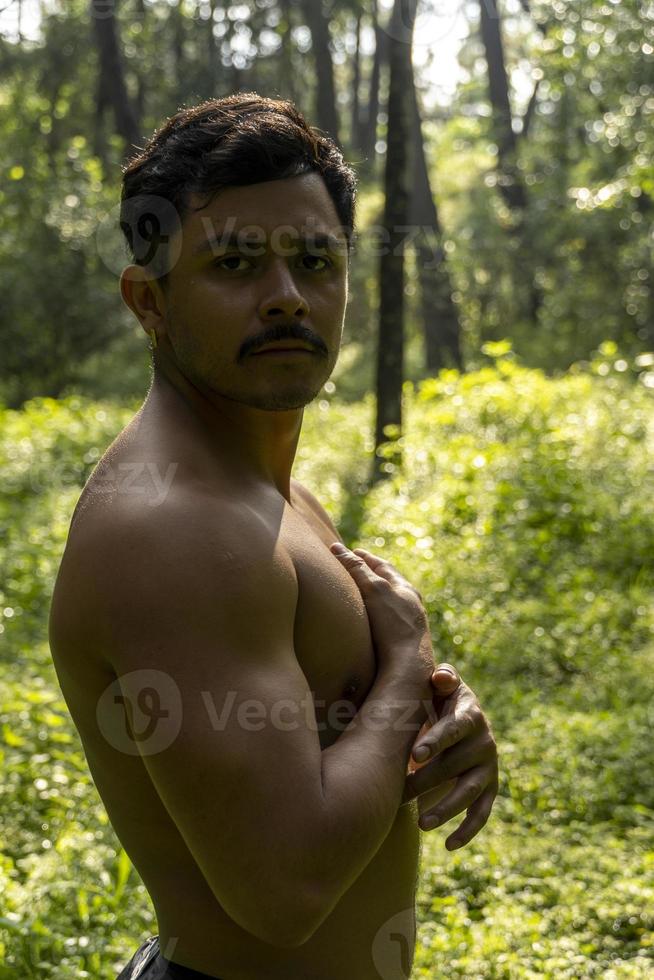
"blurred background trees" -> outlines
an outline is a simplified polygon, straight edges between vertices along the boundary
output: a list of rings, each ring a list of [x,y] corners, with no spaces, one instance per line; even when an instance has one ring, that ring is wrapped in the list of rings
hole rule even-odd
[[[355,401],[373,387],[380,318],[379,228],[384,224],[386,156],[394,137],[388,130],[391,44],[409,46],[406,3],[399,3],[401,28],[393,29],[393,0],[251,0],[233,4],[214,0],[0,0],[0,399],[13,408],[34,395],[80,392],[99,397],[137,397],[145,391],[150,370],[144,338],[119,298],[116,266],[98,244],[99,226],[119,200],[121,165],[176,108],[242,89],[293,99],[315,124],[332,133],[360,174],[360,222],[345,347],[334,381],[341,397]],[[418,7],[410,99],[404,99],[412,172],[403,278],[404,320],[402,377],[417,381],[447,366],[475,369],[483,362],[482,344],[508,337],[524,362],[555,373],[591,356],[603,341],[614,341],[627,356],[653,349],[652,261],[654,66],[654,26],[641,0],[585,0],[583,5],[555,0],[421,0]]]

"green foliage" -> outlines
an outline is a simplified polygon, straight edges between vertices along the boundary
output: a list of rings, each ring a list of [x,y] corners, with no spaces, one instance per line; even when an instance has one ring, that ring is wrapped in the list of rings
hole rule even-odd
[[[530,978],[646,978],[654,967],[654,852],[652,848],[654,777],[651,754],[654,684],[654,525],[651,456],[654,440],[651,365],[631,363],[607,344],[590,365],[554,380],[519,365],[507,343],[486,346],[487,365],[468,375],[447,372],[405,391],[404,468],[370,490],[372,400],[348,406],[330,396],[309,407],[294,473],[323,500],[349,544],[360,543],[392,560],[420,590],[428,607],[438,656],[458,665],[491,716],[501,752],[501,792],[489,825],[469,847],[449,855],[442,844],[451,827],[424,835],[418,899],[419,940],[413,977],[503,980]],[[148,895],[115,836],[90,777],[80,742],[60,693],[46,645],[49,594],[80,487],[98,458],[137,409],[73,398],[32,400],[22,412],[0,412],[0,531],[2,569],[0,608],[1,853],[0,978],[111,978],[156,925]]]
[[[11,52],[0,78],[0,202],[2,225],[0,232],[0,342],[4,353],[0,367],[0,400],[15,408],[34,394],[58,396],[67,385],[78,380],[81,367],[94,353],[108,349],[128,331],[126,310],[122,311],[116,276],[107,272],[96,245],[96,231],[102,216],[116,203],[116,187],[106,185],[92,125],[95,110],[93,65],[88,62],[88,4],[69,3],[66,17],[50,16],[44,19],[44,45],[19,47],[2,42],[2,50]]]
[[[3,631],[13,637],[12,662],[24,655],[28,663],[33,663],[32,645],[43,641],[43,628],[49,601],[49,588],[54,579],[73,508],[81,487],[114,435],[134,413],[103,403],[90,407],[87,401],[75,397],[59,402],[53,399],[34,399],[20,411],[0,410],[0,525],[2,552],[2,578],[0,582],[0,608],[5,608],[4,619],[0,620],[0,641]]]
[[[524,214],[511,214],[499,190],[498,153],[489,110],[487,72],[476,25],[461,58],[471,75],[459,88],[446,125],[435,132],[436,185],[450,246],[448,254],[466,334],[469,360],[476,363],[480,340],[511,335],[516,351],[528,362],[548,370],[565,369],[610,337],[631,353],[654,346],[654,319],[651,229],[654,200],[652,173],[654,94],[654,30],[647,6],[634,0],[591,0],[584,4],[531,0],[520,5],[500,4],[508,70],[512,82],[514,128],[518,133],[518,173],[529,203]],[[525,315],[530,285],[536,280],[542,301],[536,314]],[[538,87],[527,135],[521,135],[528,101]]]
[[[609,705],[612,670],[628,671],[633,647],[650,634],[654,526],[649,515],[654,482],[647,448],[652,437],[652,395],[644,383],[634,387],[620,371],[571,373],[556,382],[518,365],[509,353],[493,366],[463,376],[449,371],[420,385],[417,391],[405,385],[406,433],[401,441],[409,479],[400,473],[368,495],[357,539],[387,552],[421,587],[444,660],[453,655],[471,671],[479,661],[499,680],[511,680],[516,664],[506,656],[506,640],[520,652],[521,682],[542,690],[560,682],[583,686],[591,675]],[[609,363],[598,357],[594,371],[605,371]],[[648,384],[652,372],[642,373]]]
[[[440,844],[430,839],[425,847],[419,893],[419,944],[412,978],[442,977],[464,980],[586,980],[590,978],[645,978],[651,976],[654,882],[650,830],[641,828],[617,835],[610,824],[593,825],[579,820],[562,828],[552,827],[544,816],[535,830],[504,823],[505,801],[501,796],[488,829],[462,853],[444,859]]]
[[[520,133],[531,94],[538,87],[528,130],[518,141],[517,169],[529,203],[523,215],[511,214],[499,190],[498,157],[489,108],[487,71],[476,21],[477,4],[470,4],[471,32],[459,58],[467,73],[446,106],[418,68],[419,88],[426,93],[425,128],[432,183],[443,232],[434,252],[445,255],[462,328],[466,365],[479,366],[481,343],[510,334],[523,361],[551,371],[565,370],[610,337],[631,355],[654,348],[651,227],[653,208],[654,31],[648,5],[636,0],[589,0],[584,4],[527,0],[500,6],[516,132]],[[124,146],[99,78],[99,65],[87,0],[41,3],[41,37],[20,43],[0,34],[0,342],[0,400],[15,408],[34,395],[62,396],[75,390],[93,397],[135,397],[148,374],[142,336],[120,299],[116,270],[105,267],[95,236],[103,218],[119,202],[121,167],[134,148]],[[144,141],[176,108],[240,89],[292,98],[315,120],[316,72],[301,3],[253,2],[215,6],[215,23],[210,23],[207,0],[126,0],[114,6],[128,97]],[[365,116],[372,63],[370,2],[335,0],[328,5],[338,106],[346,156],[361,171],[361,247],[352,264],[351,299],[347,326],[348,368],[341,377],[340,396],[357,401],[372,386],[379,297],[379,255],[365,233],[381,221],[385,118],[380,114],[378,151],[365,160],[352,122],[356,16],[362,14],[360,115]],[[424,376],[424,346],[416,263],[409,247],[407,269],[406,377],[416,381]],[[432,51],[435,60],[452,37],[443,32]],[[533,308],[535,283],[540,304]]]

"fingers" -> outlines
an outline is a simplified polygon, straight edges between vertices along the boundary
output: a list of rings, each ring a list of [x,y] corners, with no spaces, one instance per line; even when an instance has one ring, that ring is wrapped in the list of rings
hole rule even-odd
[[[394,578],[401,577],[397,569],[388,561],[362,548],[356,548],[352,552],[360,557],[377,575],[390,581]]]
[[[435,668],[431,679],[436,695],[440,697],[449,697],[458,689],[461,683],[461,678],[457,670],[451,665],[447,663],[441,663]]]
[[[467,815],[455,832],[446,839],[445,845],[448,850],[455,850],[468,844],[480,831],[487,824],[498,791],[493,787],[489,787],[475,802],[467,811]]]
[[[356,578],[356,572],[363,581],[374,581],[378,577],[390,582],[402,578],[400,574],[391,563],[361,548],[350,550],[339,542],[329,546],[332,552]]]
[[[456,710],[440,719],[413,747],[412,754],[416,762],[424,763],[426,760],[468,737],[481,727],[484,722],[484,717],[482,711],[472,702],[467,706],[458,706]],[[428,753],[420,752],[423,747],[427,749]],[[462,683],[458,690],[463,687]]]
[[[362,557],[348,549],[343,545],[339,543],[335,543],[330,546],[331,551],[341,562],[350,573],[359,586],[363,586],[368,585],[374,582],[379,582],[380,578]]]
[[[475,739],[471,744],[466,741],[459,743],[406,777],[403,798],[403,803],[430,791],[451,779],[465,774],[474,767],[487,763],[495,759],[495,745],[491,738],[486,739]]]
[[[492,770],[485,766],[477,766],[458,779],[455,787],[439,804],[422,815],[419,822],[422,830],[431,830],[441,825],[463,811],[473,807],[474,803],[489,790],[489,782],[493,777]],[[460,836],[455,832],[456,838]]]

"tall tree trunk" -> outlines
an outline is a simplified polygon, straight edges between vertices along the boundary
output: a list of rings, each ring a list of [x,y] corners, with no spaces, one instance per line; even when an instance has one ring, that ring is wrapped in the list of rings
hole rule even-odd
[[[500,15],[496,0],[480,0],[482,42],[484,47],[488,70],[488,83],[494,134],[498,149],[497,185],[501,194],[512,213],[514,221],[514,248],[517,282],[526,298],[523,308],[526,319],[535,324],[544,298],[536,277],[534,248],[527,222],[528,197],[526,187],[517,164],[518,140],[512,125],[512,112],[502,38]]]
[[[206,23],[207,93],[207,98],[215,98],[217,94],[219,53],[214,34],[216,2],[216,0],[210,0],[209,5],[209,11],[210,15]],[[227,36],[231,39],[231,33]]]
[[[416,258],[420,285],[426,368],[430,375],[435,375],[443,367],[463,368],[461,348],[461,334],[458,313],[452,297],[452,288],[444,250],[442,246],[442,234],[437,207],[432,191],[425,151],[420,108],[414,79],[412,79],[414,169],[413,173],[410,224],[421,229],[416,245]]]
[[[352,69],[352,91],[350,144],[355,150],[360,151],[362,144],[361,115],[361,101],[360,97],[361,81],[361,38],[362,16],[360,10],[357,15],[355,34],[356,41]]]
[[[147,91],[147,71],[142,70],[138,62],[135,69],[137,80],[137,88],[135,114],[138,120],[144,119],[145,114]],[[141,22],[143,30],[145,28],[145,24],[148,14],[144,0],[136,0],[136,12]]]
[[[225,39],[229,47],[229,57],[230,63],[229,68],[224,79],[224,83],[227,91],[221,94],[232,94],[246,89],[247,70],[239,68],[234,64],[233,55],[232,42],[235,32],[235,26],[233,21],[228,19],[228,30]],[[215,85],[220,86],[220,81],[217,81]]]
[[[316,110],[318,127],[330,135],[336,142],[340,143],[334,72],[330,46],[329,24],[324,11],[323,0],[302,0],[302,9],[306,23],[311,33],[313,54],[316,68],[317,82],[317,101]]]
[[[90,0],[90,11],[99,58],[99,67],[102,80],[101,84],[113,110],[116,129],[125,141],[128,156],[132,147],[138,144],[140,137],[140,127],[135,111],[130,102],[127,91],[114,11],[114,6],[110,6],[103,0]]]
[[[187,72],[184,46],[185,38],[185,17],[183,9],[183,0],[177,0],[176,4],[170,8],[169,16],[171,29],[170,33],[173,65],[174,65],[175,85],[174,94],[177,105],[186,99],[186,80]]]
[[[93,124],[92,143],[94,155],[99,159],[102,165],[103,173],[103,179],[106,179],[109,165],[107,151],[107,145],[105,133],[105,125],[106,113],[109,106],[109,102],[108,95],[105,90],[104,79],[104,74],[100,72],[97,80],[96,97],[96,103]]]
[[[384,442],[394,442],[397,437],[385,432],[386,426],[397,426],[400,433],[402,424],[402,388],[404,376],[404,359],[405,271],[404,246],[410,210],[410,182],[412,174],[411,143],[413,107],[411,93],[413,81],[411,42],[417,9],[417,0],[395,0],[393,12],[394,23],[409,29],[409,40],[398,40],[400,32],[393,30],[389,48],[390,77],[388,111],[388,143],[385,174],[385,207],[384,222],[388,244],[381,259],[380,274],[380,313],[376,379],[377,411],[375,438],[376,450]],[[388,476],[385,462],[375,454],[373,480]],[[390,462],[396,466],[401,464],[401,455],[396,446]]]
[[[284,96],[294,102],[297,102],[297,92],[295,82],[295,76],[293,64],[293,50],[292,31],[293,25],[291,0],[280,0],[280,7],[282,15],[281,32],[281,73],[284,90]]]
[[[61,89],[61,81],[57,78],[44,78],[45,86],[44,91],[48,91],[50,126],[50,130],[45,143],[49,169],[55,179],[57,175],[57,158],[61,140],[60,137],[60,124],[55,114],[55,110]]]
[[[500,17],[496,0],[480,0],[482,41],[485,51],[488,70],[488,82],[492,113],[494,134],[498,147],[499,175],[498,186],[510,209],[524,209],[527,203],[525,189],[517,167],[517,139],[513,130],[508,78],[506,69],[502,39]]]
[[[367,160],[368,169],[372,169],[375,157],[377,138],[377,127],[380,99],[380,86],[383,67],[388,58],[388,36],[381,27],[377,0],[372,0],[372,7],[373,27],[375,35],[375,50],[372,69],[369,84],[366,119],[365,120],[362,150]]]
[[[645,252],[641,264],[648,274],[646,281],[646,286],[648,293],[645,309],[645,321],[642,328],[647,333],[643,340],[646,351],[654,351],[654,250],[649,243],[645,248]],[[635,206],[637,210],[643,217],[645,221],[651,224],[654,211],[654,201],[648,192],[642,191],[641,195],[635,198]]]

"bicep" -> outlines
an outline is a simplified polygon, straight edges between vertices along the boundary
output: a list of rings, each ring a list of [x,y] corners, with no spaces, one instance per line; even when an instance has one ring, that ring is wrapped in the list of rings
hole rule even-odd
[[[206,680],[203,685],[165,664],[156,708],[164,713],[178,691],[178,718],[161,729],[159,746],[151,739],[155,752],[138,743],[143,762],[162,801],[218,901],[237,924],[261,938],[284,934],[290,923],[289,895],[298,901],[312,882],[305,862],[311,846],[306,828],[316,826],[322,812],[320,742],[306,724],[306,711],[311,709],[311,698],[301,674],[289,664],[274,661],[231,672],[229,680]],[[137,676],[122,687],[127,700],[136,705],[143,696],[143,683]],[[146,678],[150,699],[158,681]],[[272,901],[264,908],[261,899],[262,887]]]
[[[155,572],[160,602],[139,575],[132,580],[132,614],[126,617],[112,654],[126,704],[156,705],[157,735],[136,744],[157,792],[220,904],[239,926],[267,941],[280,936],[279,945],[291,945],[314,913],[314,878],[309,860],[322,817],[321,752],[311,694],[292,647],[297,584],[283,557],[257,555],[257,563],[244,560],[234,569],[223,559],[215,560],[204,551],[195,553],[192,566],[177,550],[177,574],[171,577],[172,567]],[[142,718],[134,728],[144,729]]]

